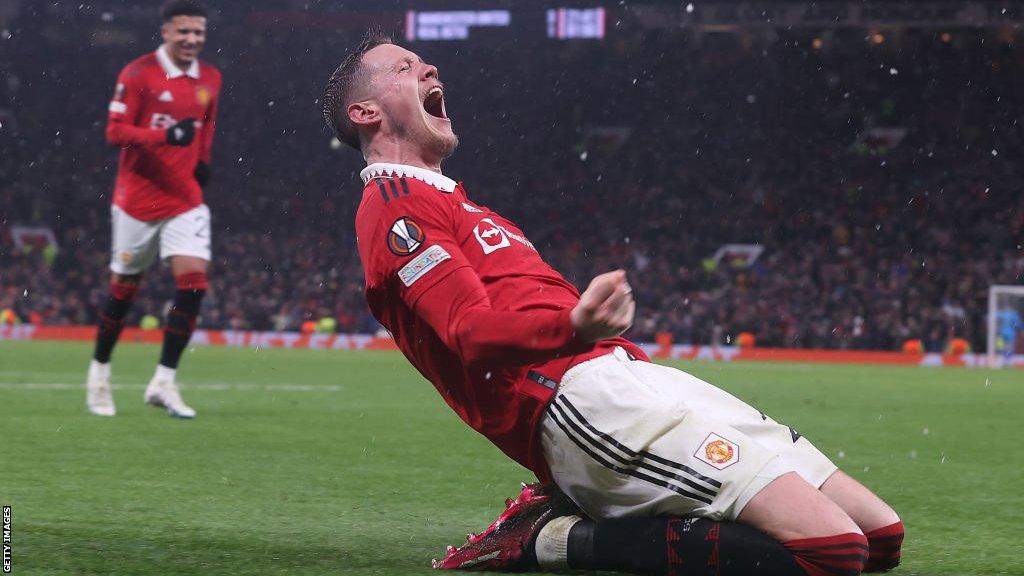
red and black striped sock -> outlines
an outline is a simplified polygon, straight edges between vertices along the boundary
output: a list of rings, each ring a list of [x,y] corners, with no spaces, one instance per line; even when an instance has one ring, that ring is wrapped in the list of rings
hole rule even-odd
[[[176,369],[182,354],[189,341],[194,330],[202,299],[209,284],[205,273],[182,274],[175,278],[177,289],[172,307],[168,313],[161,356],[159,364],[166,367]]]
[[[114,347],[123,329],[125,317],[130,309],[139,289],[139,285],[119,282],[112,282],[110,286],[110,294],[103,307],[98,312],[98,328],[94,353],[94,359],[98,362],[105,364],[109,362]]]
[[[783,544],[789,550],[798,564],[802,567],[808,576],[856,576],[862,573],[868,557],[868,541],[864,535],[857,533],[847,533],[842,535],[795,540]]]
[[[872,531],[865,534],[867,538],[869,547],[869,557],[863,572],[882,572],[894,569],[901,561],[901,548],[904,537],[904,526],[902,522],[895,523]]]

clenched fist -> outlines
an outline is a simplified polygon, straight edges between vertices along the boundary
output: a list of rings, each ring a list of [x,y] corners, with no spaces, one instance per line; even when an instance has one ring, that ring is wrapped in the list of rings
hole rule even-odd
[[[570,319],[580,338],[588,343],[620,335],[632,325],[635,312],[635,303],[632,297],[632,290],[626,279],[626,273],[622,270],[615,270],[595,277],[581,295],[579,303],[571,312]]]

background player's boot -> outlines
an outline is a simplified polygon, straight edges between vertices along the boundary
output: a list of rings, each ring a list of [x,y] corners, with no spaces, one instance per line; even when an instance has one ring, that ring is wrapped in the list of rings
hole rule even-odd
[[[431,561],[434,569],[487,570],[520,571],[533,568],[532,547],[539,532],[547,522],[557,517],[580,513],[577,507],[553,484],[536,483],[523,486],[522,492],[517,498],[506,500],[506,509],[499,518],[480,534],[470,534],[465,545],[458,547],[449,546],[444,559]]]
[[[90,413],[101,416],[113,416],[117,413],[112,396],[110,380],[110,364],[102,364],[93,360],[89,368],[87,376],[87,407]]]
[[[160,380],[154,378],[148,385],[144,395],[145,402],[153,406],[165,408],[169,415],[176,418],[190,419],[195,417],[196,413],[194,409],[185,404],[174,381]]]

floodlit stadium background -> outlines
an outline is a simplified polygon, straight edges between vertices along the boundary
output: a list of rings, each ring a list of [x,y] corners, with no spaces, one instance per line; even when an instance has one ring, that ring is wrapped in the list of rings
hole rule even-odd
[[[397,352],[362,349],[389,347],[366,310],[352,227],[362,159],[334,144],[320,117],[318,100],[326,77],[368,26],[380,24],[442,71],[448,110],[463,144],[444,168],[479,201],[518,221],[545,258],[581,287],[595,274],[621,265],[629,271],[640,312],[630,336],[678,364],[792,425],[898,509],[909,530],[900,575],[1020,574],[1019,408],[1024,400],[1021,371],[867,365],[874,364],[984,365],[989,286],[1022,284],[1024,231],[1021,2],[604,2],[542,1],[329,2],[323,1],[213,2],[205,57],[226,76],[207,201],[214,212],[213,288],[178,378],[200,417],[178,422],[141,403],[160,330],[129,329],[113,357],[117,418],[88,416],[83,387],[97,305],[106,293],[110,198],[117,153],[103,141],[107,105],[120,66],[158,45],[156,2],[0,0],[0,504],[12,507],[13,574],[174,574],[429,574],[429,559],[491,521],[527,474],[463,425]],[[128,323],[159,322],[171,292],[169,273],[152,271]]]
[[[377,327],[363,303],[352,221],[359,191],[360,155],[334,146],[318,112],[323,81],[367,26],[380,25],[441,69],[449,111],[463,144],[444,169],[477,199],[520,222],[544,256],[578,285],[612,266],[629,270],[640,306],[633,339],[680,344],[937,352],[984,351],[988,286],[1021,283],[1023,231],[1020,6],[1012,2],[816,3],[784,2],[656,3],[462,3],[392,3],[281,2],[215,3],[204,57],[221,68],[226,77],[214,156],[215,179],[206,194],[215,219],[213,289],[204,303],[200,328],[295,332],[311,321],[327,332],[373,334]],[[109,204],[117,151],[103,143],[104,110],[120,65],[158,45],[156,8],[142,2],[6,2],[0,14],[0,116],[2,221],[0,299],[6,324],[91,325],[105,287]],[[127,323],[137,325],[145,314],[160,319],[169,293],[153,273]],[[758,257],[727,246],[757,244]]]

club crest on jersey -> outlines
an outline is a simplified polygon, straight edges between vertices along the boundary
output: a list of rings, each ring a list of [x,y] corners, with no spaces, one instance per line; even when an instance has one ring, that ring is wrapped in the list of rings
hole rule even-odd
[[[393,254],[400,256],[406,256],[411,254],[417,250],[422,245],[425,240],[425,234],[420,226],[415,221],[408,217],[402,217],[395,221],[390,228],[387,239],[388,247]]]
[[[739,460],[739,446],[732,442],[716,434],[712,433],[701,443],[701,448],[700,446],[693,456],[717,469],[722,470],[738,462]]]
[[[174,99],[172,94],[169,90],[165,90],[159,95],[158,100],[162,102],[172,102]]]
[[[200,105],[205,106],[211,101],[212,95],[210,89],[204,86],[199,86],[196,90],[196,100]]]

